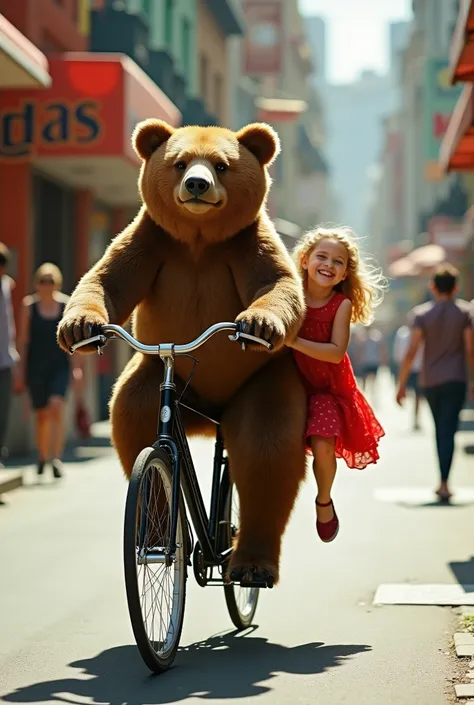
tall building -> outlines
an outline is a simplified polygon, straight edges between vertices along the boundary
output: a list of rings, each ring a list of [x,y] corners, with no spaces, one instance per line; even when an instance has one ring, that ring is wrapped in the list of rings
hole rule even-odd
[[[324,18],[317,16],[304,17],[304,22],[307,39],[313,59],[314,69],[312,76],[312,80],[320,87],[325,85],[327,81],[327,58],[326,35],[326,23]]]
[[[388,75],[379,75],[371,71],[364,71],[357,80],[350,84],[328,85],[325,93],[326,101],[326,153],[332,168],[333,187],[338,203],[338,219],[353,228],[362,235],[366,233],[368,227],[367,196],[369,185],[369,169],[377,160],[383,142],[382,119],[394,110],[397,100],[396,92]]]
[[[398,21],[389,24],[389,47],[390,57],[389,68],[391,77],[394,82],[399,83],[401,78],[403,54],[408,44],[412,26],[410,21]]]

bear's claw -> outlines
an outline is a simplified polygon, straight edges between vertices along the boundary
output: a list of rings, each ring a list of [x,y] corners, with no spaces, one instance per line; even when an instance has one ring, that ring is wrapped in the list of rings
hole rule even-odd
[[[256,566],[232,569],[229,576],[232,583],[240,583],[241,587],[273,588],[274,584],[274,577],[268,570],[262,569]]]

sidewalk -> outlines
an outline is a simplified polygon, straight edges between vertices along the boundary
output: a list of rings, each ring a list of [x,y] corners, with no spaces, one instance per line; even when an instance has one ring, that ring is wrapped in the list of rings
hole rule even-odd
[[[113,452],[110,441],[110,422],[99,422],[91,425],[91,437],[87,439],[78,439],[67,444],[63,456],[63,463],[72,464],[82,463],[97,459]],[[5,468],[0,468],[0,504],[4,504],[3,495],[28,483],[25,479],[34,468],[36,464],[36,457],[33,453],[28,455],[11,456],[5,460]]]

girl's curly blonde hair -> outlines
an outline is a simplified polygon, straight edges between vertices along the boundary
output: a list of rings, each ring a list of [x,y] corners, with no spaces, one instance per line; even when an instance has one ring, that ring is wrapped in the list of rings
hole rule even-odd
[[[350,300],[352,304],[352,322],[368,325],[372,322],[374,309],[382,302],[387,285],[387,281],[379,268],[372,265],[366,260],[361,257],[355,235],[349,227],[319,227],[305,234],[293,250],[293,256],[299,273],[305,285],[307,281],[307,272],[303,267],[302,262],[304,255],[308,256],[318,243],[327,239],[339,242],[347,249],[348,255],[347,274],[346,279],[338,284],[335,288],[345,294]]]

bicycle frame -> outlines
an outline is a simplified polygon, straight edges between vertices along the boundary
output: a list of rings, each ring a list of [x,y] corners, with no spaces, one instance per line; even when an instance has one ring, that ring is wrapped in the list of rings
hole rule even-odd
[[[200,546],[205,564],[215,566],[225,561],[233,549],[231,547],[222,553],[218,553],[218,542],[217,526],[219,499],[219,492],[222,470],[226,462],[224,455],[224,446],[218,422],[206,416],[212,422],[216,425],[216,436],[211,495],[210,512],[208,518],[179,409],[180,403],[177,398],[177,390],[174,381],[174,359],[171,355],[162,358],[165,368],[164,380],[160,386],[160,409],[158,425],[158,438],[153,447],[163,447],[169,452],[172,462],[171,526],[169,548],[169,559],[173,558],[176,551],[176,538],[180,491],[181,486]],[[197,410],[186,407],[199,414]]]
[[[237,323],[224,323],[213,324],[195,340],[186,345],[163,344],[151,345],[140,343],[120,326],[113,324],[103,325],[99,334],[75,343],[70,348],[71,354],[83,346],[97,345],[97,352],[101,354],[103,345],[107,342],[108,338],[117,336],[125,341],[135,350],[142,353],[159,356],[164,365],[164,379],[160,386],[160,407],[157,438],[153,446],[167,449],[172,461],[172,483],[170,544],[166,551],[166,561],[172,561],[175,555],[177,527],[181,486],[200,545],[205,565],[216,566],[224,563],[232,551],[231,547],[218,553],[218,528],[219,492],[222,476],[222,469],[227,462],[224,452],[224,446],[218,422],[191,408],[191,410],[207,418],[217,426],[213,472],[210,513],[208,518],[186,436],[180,416],[177,390],[174,380],[174,356],[181,354],[187,354],[204,344],[211,336],[220,331],[231,332],[230,340],[239,341],[245,351],[246,341],[259,343],[269,350],[274,349],[272,344],[251,334],[239,331]]]

